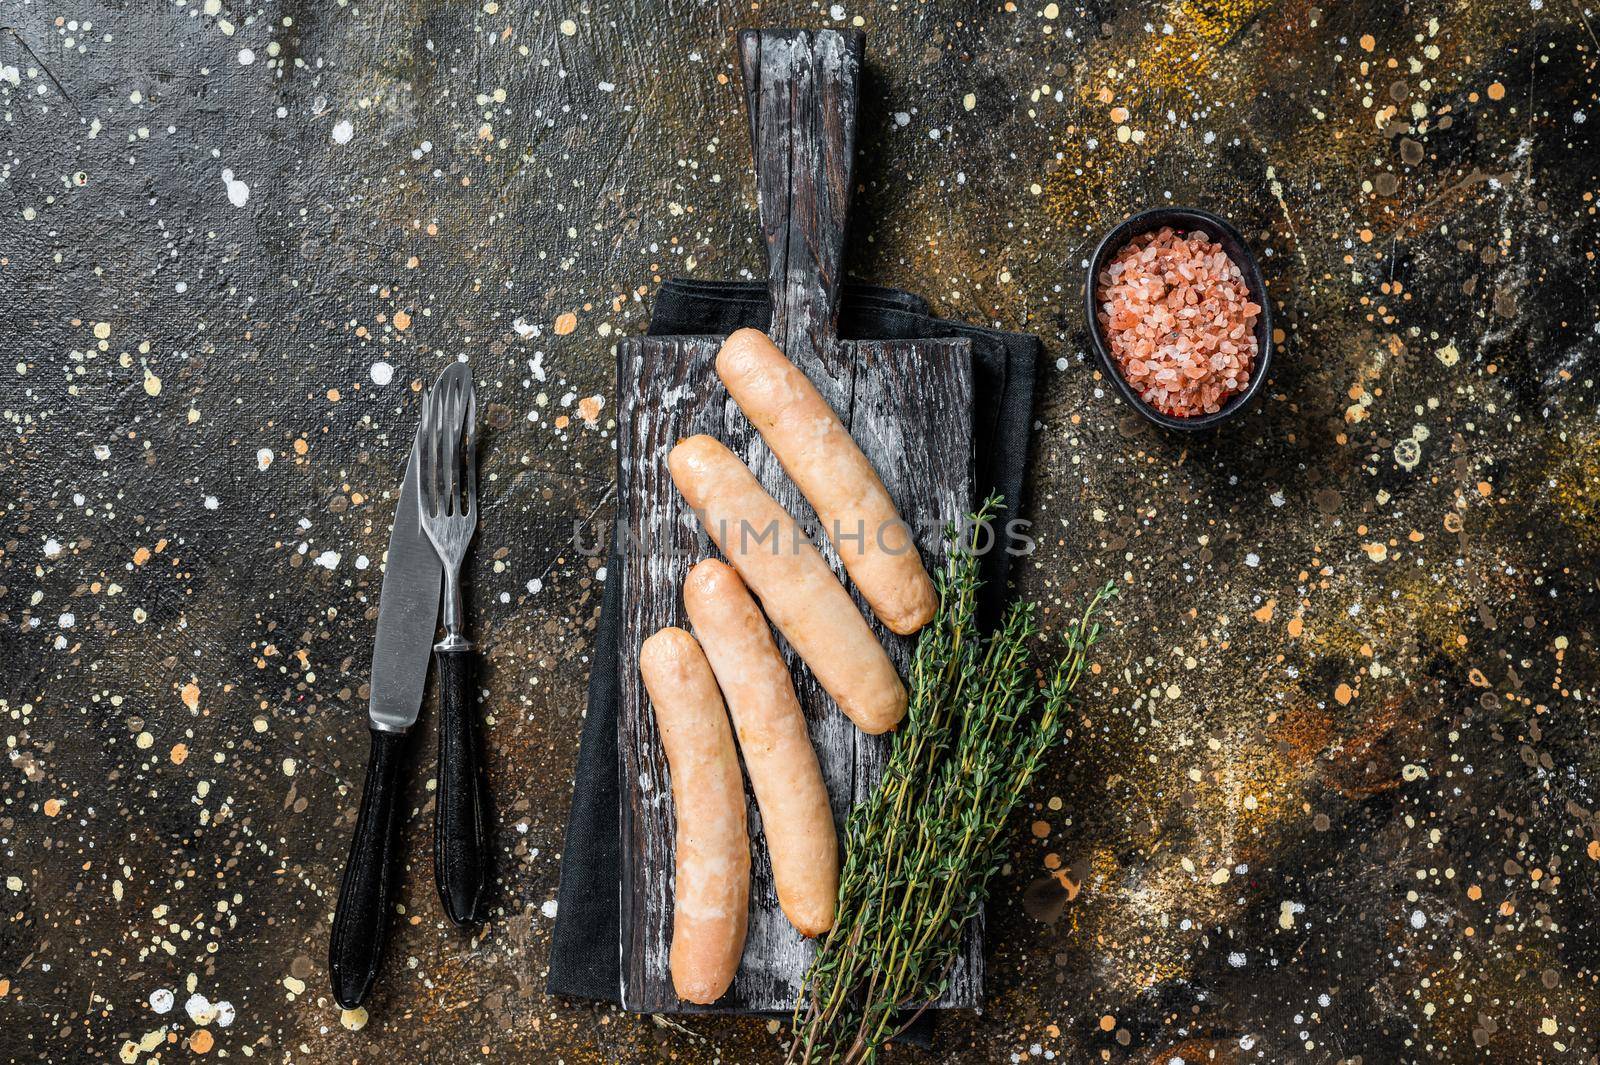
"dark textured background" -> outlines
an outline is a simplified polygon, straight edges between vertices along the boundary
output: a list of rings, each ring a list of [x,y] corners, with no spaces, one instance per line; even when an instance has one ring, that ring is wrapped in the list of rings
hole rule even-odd
[[[237,0],[8,0],[0,9],[0,663],[0,1061],[178,1061],[205,1054],[268,1061],[759,1061],[778,1053],[780,1028],[737,1018],[664,1023],[546,997],[542,980],[601,571],[571,547],[574,522],[603,531],[613,515],[612,343],[643,326],[652,290],[665,275],[749,276],[761,266],[732,31],[746,24],[862,24],[871,64],[852,265],[858,277],[921,288],[943,313],[1040,332],[1048,347],[1030,508],[1041,542],[1020,583],[1056,619],[1101,580],[1125,587],[1078,723],[1022,815],[993,906],[989,1009],[942,1027],[942,1061],[1201,1062],[1595,1061],[1600,1000],[1600,757],[1587,733],[1595,712],[1600,419],[1597,415],[1597,46],[1589,0],[1393,4],[1178,0],[1087,4],[716,4]],[[473,604],[493,695],[492,764],[503,893],[483,937],[467,942],[442,922],[427,860],[431,798],[418,769],[404,910],[369,1017],[340,1016],[326,992],[325,940],[367,749],[363,698],[381,556],[420,384],[460,353],[473,357],[486,422]],[[1111,397],[1084,354],[1080,264],[1093,237],[1128,211],[1167,201],[1212,207],[1247,231],[1263,257],[1285,335],[1274,378],[1251,414],[1211,440],[1157,434]]]

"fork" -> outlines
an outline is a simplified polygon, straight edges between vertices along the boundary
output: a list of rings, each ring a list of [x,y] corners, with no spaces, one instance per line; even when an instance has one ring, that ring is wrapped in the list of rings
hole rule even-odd
[[[474,694],[476,667],[472,643],[464,636],[463,601],[459,577],[460,564],[477,525],[475,395],[469,366],[459,361],[446,369],[423,402],[419,437],[419,507],[422,526],[442,561],[444,577],[443,614],[445,637],[434,646],[440,694],[439,740],[434,857],[436,882],[446,915],[459,927],[483,921],[489,870],[485,794],[481,771]]]

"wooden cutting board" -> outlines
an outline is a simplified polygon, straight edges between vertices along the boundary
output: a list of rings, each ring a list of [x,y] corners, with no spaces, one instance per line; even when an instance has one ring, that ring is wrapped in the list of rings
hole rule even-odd
[[[768,249],[773,317],[768,333],[829,401],[881,476],[931,569],[940,562],[940,529],[972,509],[971,353],[966,339],[848,342],[837,338],[838,294],[849,203],[864,35],[857,31],[744,31],[739,38],[756,161],[760,218]],[[717,437],[743,458],[771,495],[809,532],[817,528],[816,516],[720,383],[713,367],[721,336],[625,339],[618,349],[621,543],[624,614],[619,662],[622,873],[620,888],[622,1001],[626,1009],[647,1012],[705,1011],[676,999],[668,969],[673,909],[674,822],[667,766],[637,667],[642,640],[663,626],[690,627],[680,599],[682,583],[693,563],[718,554],[671,483],[666,456],[677,440],[700,432]],[[743,961],[733,986],[711,1011],[789,1011],[815,947],[792,928],[779,910],[757,807],[746,786],[753,850],[749,929]],[[842,840],[849,808],[871,791],[881,772],[892,737],[866,735],[855,728],[778,635],[810,727]],[[981,995],[981,928],[972,928],[942,1006],[975,1007]],[[843,571],[832,545],[822,541],[822,551],[905,676],[914,645],[879,624]]]

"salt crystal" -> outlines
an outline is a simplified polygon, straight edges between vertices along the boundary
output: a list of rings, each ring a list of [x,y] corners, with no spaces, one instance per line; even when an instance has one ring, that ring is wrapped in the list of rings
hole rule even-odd
[[[1254,331],[1261,307],[1252,301],[1239,269],[1220,246],[1199,230],[1186,236],[1165,227],[1132,239],[1097,276],[1098,318],[1115,360],[1124,377],[1148,404],[1165,414],[1181,417],[1217,412],[1230,397],[1246,388],[1259,349]]]

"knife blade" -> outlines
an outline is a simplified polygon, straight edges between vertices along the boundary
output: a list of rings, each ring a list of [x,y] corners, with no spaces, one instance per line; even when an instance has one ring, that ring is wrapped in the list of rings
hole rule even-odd
[[[438,617],[443,565],[422,527],[418,496],[418,440],[414,440],[391,530],[379,602],[379,610],[370,681],[369,714],[373,727],[392,732],[404,732],[415,723],[420,709]]]
[[[442,565],[422,529],[419,504],[419,442],[414,439],[392,526],[381,591],[370,686],[369,710],[371,745],[359,811],[337,903],[329,945],[329,966],[335,1001],[348,1010],[360,1005],[371,991],[379,972],[390,918],[401,843],[399,830],[404,789],[399,773],[406,755],[407,733],[418,717],[431,654],[442,584]]]

